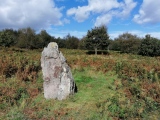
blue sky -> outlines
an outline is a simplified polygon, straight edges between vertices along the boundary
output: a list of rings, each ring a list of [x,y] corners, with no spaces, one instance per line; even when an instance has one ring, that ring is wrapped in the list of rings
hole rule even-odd
[[[147,33],[154,37],[160,38],[160,0],[28,0],[24,1],[20,0],[0,0],[0,29],[10,28],[17,29],[21,28],[30,27],[36,30],[37,32],[44,29],[51,35],[57,37],[65,37],[68,33],[79,38],[81,38],[86,35],[88,30],[90,30],[96,26],[106,25],[108,29],[109,36],[113,39],[117,37],[121,34],[127,32],[134,34],[140,37],[144,37]]]

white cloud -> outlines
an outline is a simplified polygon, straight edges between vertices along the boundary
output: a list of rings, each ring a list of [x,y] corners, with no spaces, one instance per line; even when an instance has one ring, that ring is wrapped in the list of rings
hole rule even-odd
[[[160,39],[160,32],[151,32],[146,34],[149,34],[153,37]]]
[[[109,14],[103,14],[105,15],[98,16],[96,19],[95,26],[99,26],[108,24],[111,20],[112,18],[113,17]]]
[[[65,18],[63,19],[63,23],[68,24],[70,23],[70,20]]]
[[[84,6],[78,6],[76,9],[75,7],[68,10],[67,13],[68,16],[74,16],[75,20],[79,21],[77,22],[82,22],[89,18],[89,16],[93,14],[97,14],[98,15],[95,22],[95,25],[98,26],[102,24],[108,24],[114,16],[122,18],[128,16],[132,10],[136,5],[136,4],[137,3],[132,0],[124,0],[123,2],[119,2],[116,0],[88,0],[88,5]]]
[[[14,29],[25,27],[31,27],[35,29],[39,29],[48,27],[51,25],[61,25],[62,23],[60,20],[62,16],[61,12],[61,8],[57,8],[52,0],[23,0],[25,1],[19,0],[0,0],[0,29],[7,28],[16,28]]]
[[[132,1],[134,0],[124,0],[123,9],[123,10],[120,14],[120,16],[124,16],[124,17],[129,15],[132,10],[136,7],[137,3],[135,2]]]
[[[160,22],[160,9],[159,4],[160,6],[160,0],[153,0],[155,1],[151,0],[143,0],[143,2],[140,9],[138,14],[135,15],[133,20],[137,23],[139,24],[152,23],[156,23]]]
[[[79,5],[77,9],[76,8],[72,8],[67,11],[67,15],[71,15],[75,14],[75,18],[78,22],[82,22],[88,18],[90,14],[89,11],[85,11],[84,9],[89,9],[85,6],[83,7],[79,7]]]

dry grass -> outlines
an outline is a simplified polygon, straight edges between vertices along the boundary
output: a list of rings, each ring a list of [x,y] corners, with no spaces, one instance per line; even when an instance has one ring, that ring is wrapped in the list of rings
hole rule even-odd
[[[57,119],[61,120],[65,119],[69,120],[88,119],[118,119],[148,119],[150,118],[159,119],[160,105],[160,57],[145,57],[129,54],[120,54],[112,51],[109,55],[87,55],[86,51],[78,50],[72,50],[60,49],[66,58],[68,63],[70,66],[78,88],[78,93],[73,96],[68,97],[67,99],[62,101],[52,100],[45,100],[43,96],[43,90],[42,86],[43,82],[42,77],[40,63],[41,50],[36,50],[32,51],[28,50],[22,50],[14,48],[7,49],[0,49],[0,104],[0,119],[38,119],[45,120],[50,119],[57,120]]]

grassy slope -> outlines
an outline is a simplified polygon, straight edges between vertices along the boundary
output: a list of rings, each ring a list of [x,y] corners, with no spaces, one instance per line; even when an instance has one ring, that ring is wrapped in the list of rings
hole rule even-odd
[[[160,75],[160,70],[155,66],[160,65],[159,58],[154,58],[131,55],[124,54],[112,53],[108,56],[98,55],[99,56],[89,55],[89,56],[85,54],[85,51],[77,50],[67,50],[61,49],[72,69],[72,73],[76,82],[78,88],[78,92],[74,95],[69,97],[65,100],[61,101],[53,100],[45,100],[43,96],[43,90],[42,85],[43,83],[41,70],[36,67],[40,65],[40,50],[38,51],[17,52],[12,50],[5,51],[1,50],[1,61],[4,60],[8,63],[5,65],[1,63],[1,66],[4,70],[1,69],[1,80],[0,87],[1,91],[0,98],[1,105],[0,106],[0,119],[13,119],[17,120],[26,119],[72,119],[81,120],[88,119],[92,120],[103,119],[138,119],[157,119],[160,117],[158,113],[160,109],[159,108],[159,97],[154,99],[154,96],[150,95],[145,87],[143,88],[143,92],[141,92],[143,86],[145,86],[143,82],[146,80],[145,75],[149,76],[151,81],[153,80],[155,82],[147,83],[154,86],[149,86],[151,89],[156,90],[152,93],[159,95],[159,93],[156,93],[160,88],[153,84],[155,83],[159,86],[159,76],[156,78],[155,76]],[[24,69],[18,73],[13,73],[6,69],[8,64],[10,64],[9,68],[16,68],[20,69],[22,65]],[[3,77],[8,73],[13,74],[12,77]],[[130,93],[126,92],[127,90],[134,91],[141,91]],[[21,74],[26,74],[26,76],[21,76]],[[34,79],[34,76],[38,76],[38,78]],[[29,62],[22,63],[27,60]],[[155,70],[153,75],[153,67]],[[141,74],[142,70],[145,73]],[[137,95],[140,94],[140,97]],[[148,111],[151,110],[152,112]]]

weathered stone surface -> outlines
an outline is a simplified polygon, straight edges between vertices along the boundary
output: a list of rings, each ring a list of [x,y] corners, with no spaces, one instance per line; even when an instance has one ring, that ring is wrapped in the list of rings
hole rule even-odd
[[[44,93],[44,97],[47,99],[56,99],[60,100],[64,99],[69,95],[74,93],[76,89],[76,88],[72,74],[70,68],[66,62],[66,60],[62,53],[58,50],[58,46],[57,43],[53,42],[52,42],[48,44],[47,48],[44,48],[43,52],[42,50],[41,63],[41,64],[43,76],[44,84],[43,82]]]

